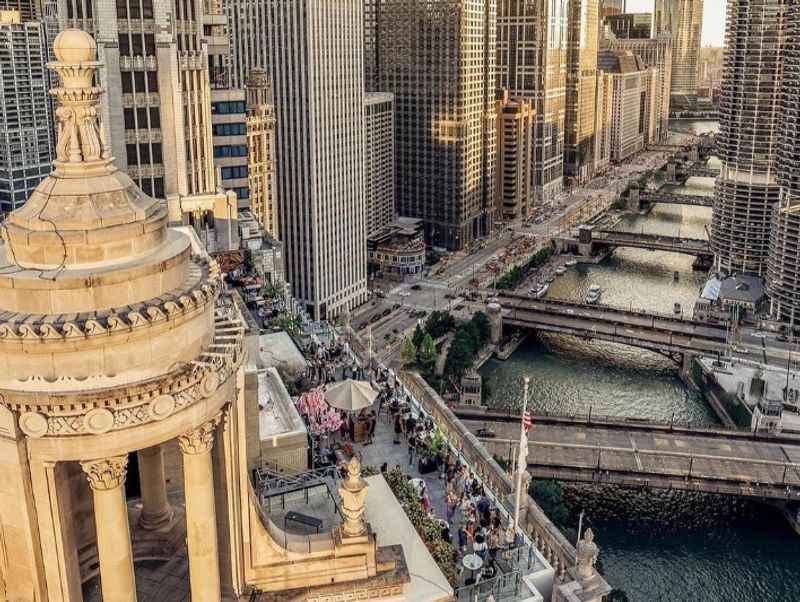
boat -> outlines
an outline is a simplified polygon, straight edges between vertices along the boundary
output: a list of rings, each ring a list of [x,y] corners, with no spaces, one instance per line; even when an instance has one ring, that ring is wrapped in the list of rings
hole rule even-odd
[[[566,267],[572,267],[576,266],[578,262],[577,261],[576,259],[569,259],[565,264]]]
[[[536,290],[534,294],[535,299],[540,299],[546,295],[549,288],[549,285],[546,283],[542,283]]]
[[[566,273],[567,269],[567,268],[563,266],[559,266],[555,268],[555,274],[558,275],[562,275]]]
[[[545,278],[545,282],[549,284],[555,281],[555,277],[556,278],[554,274],[548,274]]]
[[[586,296],[586,302],[590,304],[595,304],[599,301],[601,294],[601,289],[599,285],[591,285],[588,290]]]

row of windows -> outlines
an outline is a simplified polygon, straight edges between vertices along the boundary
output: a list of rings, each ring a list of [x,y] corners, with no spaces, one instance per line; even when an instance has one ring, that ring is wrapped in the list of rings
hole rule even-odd
[[[246,123],[222,123],[220,124],[214,124],[212,128],[214,136],[223,136],[246,135]]]
[[[157,75],[155,71],[149,71],[147,72],[139,71],[133,72],[122,72],[121,75],[123,93],[131,93],[135,90],[138,94],[146,92],[153,93],[158,91]],[[145,80],[147,84],[147,88],[145,90]]]
[[[125,33],[118,36],[120,56],[155,56],[155,51],[154,34],[141,34],[137,33],[129,34]]]
[[[126,145],[127,162],[129,166],[136,165],[161,164],[163,160],[161,143],[130,144]]]
[[[237,199],[247,199],[249,196],[249,188],[247,187],[236,187],[232,189],[232,190],[236,193]]]
[[[158,107],[151,107],[147,108],[124,108],[124,119],[125,129],[129,130],[138,128],[141,129],[147,129],[149,128],[156,129],[160,128],[160,113]]]
[[[153,19],[153,4],[152,0],[116,0],[117,19],[123,19],[128,18],[137,19],[141,18],[148,19]]]
[[[246,178],[248,174],[247,173],[247,166],[230,166],[228,167],[222,167],[221,169],[222,179],[224,180],[242,178]]]
[[[214,158],[241,157],[247,157],[247,145],[220,145],[218,146],[214,146]]]
[[[246,110],[246,105],[244,101],[221,101],[212,103],[212,114],[243,114]]]

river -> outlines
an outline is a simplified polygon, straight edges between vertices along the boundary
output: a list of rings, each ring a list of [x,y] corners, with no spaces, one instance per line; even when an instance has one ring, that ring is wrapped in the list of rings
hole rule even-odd
[[[666,601],[751,602],[800,600],[800,541],[777,510],[737,499],[677,492],[638,492],[611,487],[565,485],[563,489],[574,523],[580,510],[585,510],[585,520],[595,531],[607,580],[627,593],[630,601]],[[492,406],[507,406],[519,403],[522,375],[531,377],[530,401],[533,411],[593,414],[687,421],[699,425],[717,425],[717,419],[699,395],[687,388],[678,377],[676,366],[666,357],[629,347],[604,343],[589,343],[569,337],[548,336],[526,342],[507,362],[492,360],[481,369]],[[689,315],[704,278],[692,270],[692,257],[634,249],[620,249],[601,264],[573,267],[551,285],[548,297],[582,300],[590,284],[601,285],[603,303],[672,313],[675,302]],[[712,210],[705,208],[661,205],[645,216],[625,217],[616,228],[705,239]],[[694,177],[675,192],[713,195],[713,180]],[[675,131],[714,131],[715,122],[673,121]]]

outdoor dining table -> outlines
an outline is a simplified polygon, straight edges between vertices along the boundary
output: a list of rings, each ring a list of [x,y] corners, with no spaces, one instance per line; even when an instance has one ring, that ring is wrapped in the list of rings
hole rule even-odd
[[[481,569],[483,565],[483,561],[479,555],[472,553],[474,554],[468,554],[463,557],[462,562],[463,566],[470,571],[470,578],[474,580],[474,575],[475,571]]]

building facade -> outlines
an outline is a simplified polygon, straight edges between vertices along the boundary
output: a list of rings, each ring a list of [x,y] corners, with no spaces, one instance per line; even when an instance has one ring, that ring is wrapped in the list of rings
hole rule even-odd
[[[655,38],[641,39],[610,38],[604,42],[604,46],[613,49],[629,51],[641,58],[647,67],[657,69],[655,94],[656,116],[653,133],[651,137],[653,142],[664,142],[668,136],[670,97],[672,70],[672,39],[670,35],[662,34]]]
[[[247,158],[248,181],[251,211],[266,232],[276,239],[280,238],[275,170],[275,155],[276,149],[274,108],[272,102],[272,89],[268,72],[257,68],[250,71],[247,81],[247,104],[246,127],[248,151]]]
[[[248,171],[248,144],[246,124],[246,105],[245,90],[241,89],[211,88],[211,122],[214,165],[219,175],[219,182],[222,189],[235,192],[238,206],[250,206]]]
[[[366,236],[364,154],[363,10],[361,0],[269,0],[268,45],[275,106],[277,153],[276,161],[281,239],[284,245],[287,277],[293,288],[294,297],[306,304],[309,314],[318,320],[351,309],[366,300]]]
[[[224,9],[227,16],[230,48],[227,64],[227,85],[232,88],[244,89],[247,83],[249,75],[254,69],[265,69],[269,68],[268,46],[265,42],[268,24],[267,11],[269,4],[264,0],[229,0],[224,3]]]
[[[779,146],[780,103],[785,35],[782,17],[786,4],[785,0],[729,0],[726,30],[726,48],[723,75],[723,91],[719,106],[720,130],[716,137],[718,155],[722,163],[720,174],[716,182],[710,241],[715,257],[716,268],[729,274],[747,272],[761,275],[765,273],[768,253],[772,212],[780,196],[775,161]]]
[[[395,220],[395,214],[394,123],[394,96],[389,93],[372,92],[365,95],[365,196],[367,237],[371,236]]]
[[[518,99],[512,99],[506,91],[501,91],[497,103],[497,164],[496,191],[501,217],[504,222],[519,220],[528,217],[534,208],[534,188],[535,142],[534,138],[535,126],[535,112],[531,102]]]
[[[622,13],[624,14],[611,15],[604,18],[604,22],[609,31],[619,38],[632,39],[646,39],[651,37],[653,16],[652,13]]]
[[[50,101],[48,93],[49,83],[45,65],[47,59],[46,42],[42,25],[35,21],[22,22],[20,12],[10,10],[0,12],[0,109],[0,214],[5,214],[23,205],[44,177],[50,173],[54,150],[51,134],[51,120]]]
[[[413,0],[368,0],[367,13],[375,20],[372,45],[367,49],[374,54],[367,58],[379,90],[393,93],[395,98],[396,198],[399,215],[424,219],[427,240],[436,246],[452,250],[461,249],[491,232],[496,209],[494,197],[495,145],[494,105],[495,65],[495,0],[436,0],[423,4]]]
[[[623,161],[644,148],[645,138],[645,107],[648,102],[647,95],[647,69],[640,58],[628,51],[612,51],[604,50],[599,53],[598,64],[604,73],[610,76],[611,96],[611,123],[610,160],[616,162]]]
[[[625,12],[625,0],[600,0],[600,13],[601,19],[611,15],[621,14]]]
[[[653,20],[653,36],[669,32],[673,39],[673,57],[671,87],[671,95],[676,102],[680,102],[682,97],[694,97],[696,93],[698,59],[701,41],[703,14],[703,0],[655,0]]]
[[[568,20],[569,0],[518,2],[510,0],[499,0],[498,5],[497,30],[497,89],[507,89],[512,97],[533,100],[536,114],[535,188],[537,199],[548,200],[563,190],[564,162],[564,144],[566,108]]]
[[[800,96],[800,3],[787,4],[785,15],[786,44],[783,50],[784,61],[781,91],[781,120],[779,129],[781,142],[777,150],[777,179],[781,188],[777,209],[773,215],[766,285],[771,302],[771,314],[795,327],[800,321]]]
[[[596,126],[594,160],[595,164],[594,170],[596,174],[603,173],[609,169],[611,162],[611,137],[613,113],[613,75],[598,68],[596,94],[596,115],[595,120]]]
[[[565,151],[564,168],[565,174],[578,182],[584,182],[592,177],[594,165],[595,107],[599,21],[598,0],[570,0],[569,6],[565,125]]]

